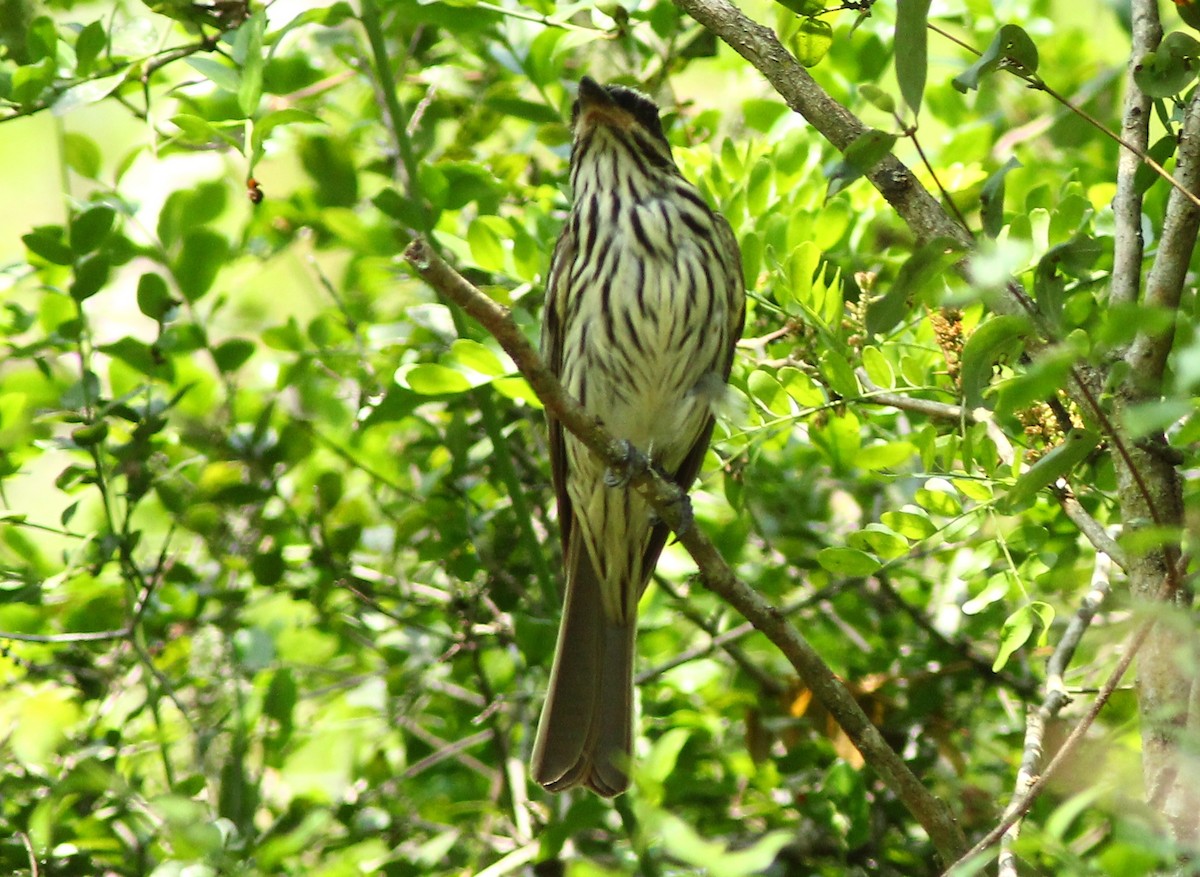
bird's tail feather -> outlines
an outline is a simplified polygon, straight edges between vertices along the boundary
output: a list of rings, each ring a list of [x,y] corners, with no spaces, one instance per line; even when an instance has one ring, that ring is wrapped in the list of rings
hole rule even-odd
[[[636,618],[623,624],[614,622],[604,612],[600,582],[581,539],[575,539],[569,552],[566,595],[547,697],[542,711],[532,757],[533,779],[550,791],[561,791],[583,783],[601,795],[611,797],[627,789],[632,731],[632,678]]]

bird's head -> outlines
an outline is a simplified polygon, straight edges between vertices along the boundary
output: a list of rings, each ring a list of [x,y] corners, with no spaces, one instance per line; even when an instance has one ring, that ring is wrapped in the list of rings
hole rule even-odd
[[[625,147],[634,159],[641,158],[657,169],[674,169],[670,146],[664,134],[657,105],[644,94],[628,87],[617,85],[602,86],[586,75],[581,80],[572,113],[572,126],[574,135],[573,162],[580,160],[597,146],[606,151],[614,144]]]

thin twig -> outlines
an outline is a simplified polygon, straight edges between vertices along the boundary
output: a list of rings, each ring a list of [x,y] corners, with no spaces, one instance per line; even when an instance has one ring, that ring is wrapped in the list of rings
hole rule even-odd
[[[1006,463],[1011,464],[1014,452],[1007,439],[986,410],[967,411],[962,406],[917,398],[881,390],[872,383],[864,370],[858,369],[858,377],[870,394],[860,400],[954,422],[986,422],[989,436],[997,447],[998,454]],[[1103,526],[1082,507],[1064,478],[1062,486],[1055,484],[1050,488],[1068,517],[1097,551],[1107,554],[1120,568],[1125,569],[1127,561],[1124,550],[1105,530]]]
[[[783,686],[778,678],[770,675],[751,663],[734,644],[756,630],[748,621],[721,632],[687,605],[684,598],[660,583],[675,599],[686,617],[709,636],[709,640],[677,654],[665,661],[643,671],[636,676],[635,683],[641,685],[664,674],[670,670],[720,649],[726,651],[758,684],[766,694],[776,694],[782,692]],[[841,592],[850,584],[850,580],[843,579],[834,582],[803,598],[781,608],[781,613],[788,617]]]
[[[30,866],[30,877],[39,877],[39,868],[36,854],[31,841],[27,833],[22,831],[16,833],[25,849]]]
[[[943,648],[956,654],[982,677],[986,679],[999,681],[1026,699],[1036,694],[1032,681],[1016,677],[1006,670],[997,671],[992,669],[993,662],[975,653],[968,642],[947,637],[921,612],[907,601],[896,589],[888,575],[881,571],[875,575],[881,594],[908,616],[913,623],[928,637],[940,644]]]
[[[751,678],[760,690],[768,696],[777,696],[783,692],[784,687],[780,679],[751,661],[734,642],[754,627],[747,622],[723,633],[700,612],[688,603],[685,596],[678,593],[670,584],[660,581],[657,585],[672,597],[676,604],[677,611],[710,637],[707,644],[677,655],[670,661],[637,675],[635,682],[639,684],[653,677],[711,652],[720,647],[744,673]]]
[[[4,639],[23,642],[46,644],[65,644],[125,639],[131,636],[132,630],[131,625],[121,629],[57,634],[30,634],[6,631],[0,631],[0,639]]]
[[[1139,628],[1124,654],[1100,690],[1087,713],[1074,727],[1054,757],[1031,784],[1023,795],[1011,804],[1004,818],[986,835],[944,872],[944,877],[952,877],[957,874],[975,874],[976,857],[982,854],[999,841],[1006,831],[1029,810],[1061,766],[1074,753],[1076,748],[1114,692],[1155,624],[1155,619],[1150,619]]]
[[[1142,147],[1138,143],[1110,130],[1095,117],[1058,92],[1039,76],[1015,63],[1009,63],[1002,68],[1019,77],[1033,89],[1043,92],[1104,135],[1122,146],[1155,172],[1184,197],[1200,208],[1200,199],[1184,183],[1173,176]],[[982,54],[979,50],[932,24],[927,22],[928,28],[976,55]],[[1141,56],[1134,53],[1132,63],[1137,63]]]
[[[439,763],[452,757],[466,767],[492,780],[497,775],[493,769],[476,758],[466,754],[465,750],[488,741],[494,737],[494,732],[489,729],[452,742],[446,741],[427,731],[415,721],[405,719],[401,721],[401,728],[436,749],[433,753],[411,764],[401,776],[406,779],[410,779]]]
[[[1125,569],[1128,561],[1124,550],[1120,545],[1090,513],[1081,505],[1070,486],[1051,485],[1051,491],[1059,501],[1061,507],[1068,518],[1097,550],[1108,556],[1119,568]]]
[[[1044,735],[1047,726],[1070,701],[1064,681],[1064,674],[1084,633],[1088,628],[1109,591],[1111,558],[1103,553],[1096,553],[1090,588],[1069,623],[1047,664],[1046,694],[1041,704],[1028,712],[1022,760],[1018,771],[1011,809],[1036,781],[1043,756]],[[1021,826],[1020,815],[1001,836],[998,872],[999,877],[1018,877],[1015,849]]]

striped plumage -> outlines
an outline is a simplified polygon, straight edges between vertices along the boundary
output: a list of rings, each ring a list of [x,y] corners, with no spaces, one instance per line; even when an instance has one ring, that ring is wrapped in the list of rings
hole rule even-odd
[[[543,354],[567,390],[616,437],[627,440],[686,490],[698,473],[713,427],[712,405],[723,394],[745,315],[739,249],[728,223],[711,209],[676,167],[654,103],[636,91],[618,86],[603,87],[585,76],[574,108],[571,170],[574,204],[551,261],[542,337]],[[532,770],[535,780],[555,792],[583,783],[601,795],[612,796],[625,790],[632,732],[632,675],[637,605],[669,533],[636,490],[605,485],[605,466],[551,418],[550,447],[566,569],[566,596],[550,685],[535,741]]]

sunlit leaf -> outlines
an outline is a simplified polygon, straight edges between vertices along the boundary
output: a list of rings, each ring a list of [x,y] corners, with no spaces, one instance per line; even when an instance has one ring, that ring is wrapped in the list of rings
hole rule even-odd
[[[895,56],[896,75],[902,96],[914,115],[920,111],[925,86],[927,68],[927,35],[926,20],[931,0],[898,0],[896,13]]]

